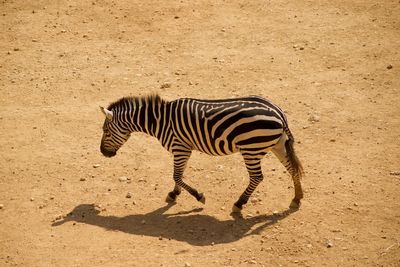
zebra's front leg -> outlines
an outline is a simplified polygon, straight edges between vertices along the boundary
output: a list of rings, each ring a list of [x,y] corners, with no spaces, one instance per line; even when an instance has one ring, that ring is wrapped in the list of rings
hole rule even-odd
[[[195,189],[190,186],[183,181],[183,174],[187,164],[188,159],[189,159],[191,154],[191,150],[185,150],[181,148],[173,150],[174,158],[174,171],[173,178],[175,182],[175,187],[173,191],[169,192],[166,201],[169,202],[175,202],[177,197],[180,193],[182,187],[186,190],[200,202],[205,203],[205,199],[204,194],[200,193]]]
[[[250,182],[246,189],[239,198],[237,202],[233,205],[232,212],[233,213],[238,213],[242,210],[242,206],[247,203],[250,197],[256,188],[261,182],[263,180],[263,176],[261,168],[261,159],[255,158],[250,158],[244,157],[245,163],[249,174],[250,180]]]
[[[181,191],[181,187],[176,184],[173,191],[169,192],[167,196],[166,201],[168,203],[173,203],[175,202],[178,195],[180,195]]]

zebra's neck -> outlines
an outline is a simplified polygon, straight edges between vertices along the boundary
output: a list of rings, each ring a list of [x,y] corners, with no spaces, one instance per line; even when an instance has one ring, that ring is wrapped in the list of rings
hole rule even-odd
[[[156,137],[167,150],[170,150],[170,145],[172,138],[172,131],[170,125],[170,104],[157,96],[150,96],[152,97],[140,98],[130,98],[130,105],[124,105],[128,108],[127,110],[126,117],[121,116],[121,121],[128,123],[127,127],[132,132],[142,132],[152,136]]]

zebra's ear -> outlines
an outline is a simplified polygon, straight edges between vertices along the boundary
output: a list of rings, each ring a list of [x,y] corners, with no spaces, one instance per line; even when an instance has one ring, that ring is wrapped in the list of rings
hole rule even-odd
[[[100,109],[104,115],[105,115],[107,119],[111,121],[113,118],[113,112],[108,110],[108,109],[105,108],[100,106]]]

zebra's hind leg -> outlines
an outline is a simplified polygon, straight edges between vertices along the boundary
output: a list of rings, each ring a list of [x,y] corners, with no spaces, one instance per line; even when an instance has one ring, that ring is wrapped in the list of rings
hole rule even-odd
[[[169,192],[166,201],[169,202],[175,202],[176,198],[180,193],[182,188],[186,190],[200,202],[205,203],[205,198],[203,193],[199,193],[198,191],[187,184],[183,180],[183,173],[186,167],[189,158],[191,154],[191,150],[186,149],[183,147],[179,146],[177,149],[176,146],[173,150],[174,158],[174,171],[173,178],[175,182],[175,187],[173,191]]]
[[[235,203],[232,209],[232,213],[238,213],[242,210],[242,206],[247,203],[251,195],[259,184],[263,179],[263,176],[261,168],[261,159],[257,158],[252,158],[251,156],[247,156],[243,155],[246,167],[248,171],[250,179],[250,182],[246,189]]]
[[[300,162],[295,154],[293,146],[293,141],[285,138],[281,138],[281,139],[277,144],[272,150],[273,152],[285,167],[291,176],[294,184],[295,195],[292,201],[291,200],[290,208],[294,209],[298,209],[301,204],[301,200],[303,197],[303,192],[300,180],[303,173],[303,170]]]

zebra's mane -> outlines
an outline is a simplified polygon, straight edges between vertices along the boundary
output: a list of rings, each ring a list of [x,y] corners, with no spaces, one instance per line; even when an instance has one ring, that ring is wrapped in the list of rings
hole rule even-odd
[[[156,104],[161,104],[165,102],[158,94],[153,94],[145,96],[141,96],[135,97],[136,96],[123,97],[116,101],[110,104],[107,109],[110,110],[112,110],[121,106],[125,106],[127,104],[140,102],[138,101],[140,100],[143,102],[151,103]]]

